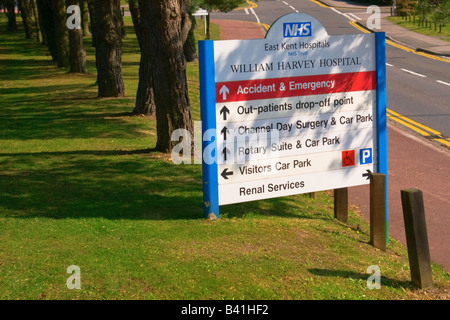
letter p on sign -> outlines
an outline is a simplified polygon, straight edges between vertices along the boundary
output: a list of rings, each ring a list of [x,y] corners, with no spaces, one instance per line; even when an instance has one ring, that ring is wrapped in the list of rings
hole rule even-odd
[[[368,148],[364,149],[360,149],[360,164],[371,164],[372,162],[372,148]]]

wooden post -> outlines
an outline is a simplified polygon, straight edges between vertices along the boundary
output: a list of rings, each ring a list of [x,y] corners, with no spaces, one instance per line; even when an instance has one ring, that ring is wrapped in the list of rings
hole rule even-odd
[[[338,220],[342,222],[346,222],[348,218],[348,188],[341,188],[337,189],[334,189],[334,217]]]
[[[315,197],[315,193],[313,192],[308,193],[306,194],[309,198],[314,199]]]
[[[406,189],[401,191],[401,196],[405,228],[409,261],[410,265],[411,281],[421,289],[432,287],[432,280],[431,261],[430,257],[427,233],[426,224],[422,191],[417,189]]]
[[[386,233],[386,178],[384,174],[380,173],[371,173],[370,176],[370,242],[372,246],[386,252],[386,244],[387,240]]]

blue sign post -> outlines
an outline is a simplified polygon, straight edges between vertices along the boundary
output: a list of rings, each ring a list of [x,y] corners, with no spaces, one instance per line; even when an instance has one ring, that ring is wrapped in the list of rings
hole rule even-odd
[[[205,218],[219,219],[218,182],[217,153],[216,124],[216,112],[214,59],[214,42],[210,40],[206,41],[199,41],[199,60],[201,61],[199,70],[200,76],[200,91],[202,127],[202,163],[203,185],[203,209]],[[204,152],[212,145],[211,151],[208,155]]]
[[[388,241],[388,182],[387,175],[388,177],[387,156],[387,123],[386,110],[387,106],[386,83],[386,68],[385,45],[385,32],[377,32],[375,35],[375,51],[376,61],[377,83],[376,93],[377,131],[377,172],[382,173],[386,176],[386,244]]]

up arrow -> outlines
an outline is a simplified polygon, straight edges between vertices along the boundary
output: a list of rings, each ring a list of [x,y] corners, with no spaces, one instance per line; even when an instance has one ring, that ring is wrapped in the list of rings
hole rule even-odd
[[[222,152],[222,153],[224,156],[224,161],[228,160],[227,159],[227,154],[230,154],[230,150],[229,150],[225,147]]]
[[[219,94],[222,94],[223,100],[226,100],[227,96],[228,93],[229,95],[229,89],[224,85],[223,85],[219,92]]]
[[[222,106],[224,107],[220,110],[220,114],[223,114],[223,120],[227,120],[227,114],[230,114],[230,110],[225,106]]]
[[[222,135],[223,133],[224,139],[225,140],[227,140],[227,133],[229,133],[229,129],[228,131],[227,127],[224,127],[221,131]]]

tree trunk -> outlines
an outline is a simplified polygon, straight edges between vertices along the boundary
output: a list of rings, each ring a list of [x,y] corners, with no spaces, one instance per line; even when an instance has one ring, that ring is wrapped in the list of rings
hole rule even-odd
[[[31,0],[30,3],[31,7],[33,12],[35,25],[36,31],[36,38],[37,42],[40,42],[40,32],[41,32],[40,28],[40,24],[39,22],[37,8],[35,0]]]
[[[38,11],[39,15],[39,21],[40,19],[42,33],[48,48],[53,60],[56,61],[57,57],[56,41],[55,32],[55,27],[54,23],[53,14],[52,0],[37,0]]]
[[[132,114],[136,115],[141,114],[148,116],[155,116],[156,112],[156,108],[155,104],[153,86],[153,78],[151,60],[147,55],[141,53],[139,73],[139,81],[137,93],[136,98],[135,107]]]
[[[58,67],[66,67],[70,66],[69,55],[69,44],[68,29],[66,24],[67,18],[66,11],[66,7],[63,0],[52,0],[53,6],[53,13],[55,30],[56,40],[57,62]]]
[[[98,97],[121,97],[125,95],[124,84],[122,78],[121,47],[122,34],[121,33],[121,21],[120,0],[95,0],[95,8],[97,29],[96,57],[98,92]]]
[[[31,39],[31,36],[32,38],[34,32],[33,28],[34,22],[32,17],[32,13],[31,9],[30,4],[27,0],[19,0],[18,3],[18,7],[20,10],[23,24],[25,33],[27,39]]]
[[[183,46],[185,44],[192,26],[192,22],[191,18],[189,14],[189,0],[179,0],[181,8],[180,7],[181,13],[181,25],[180,36]]]
[[[156,109],[154,100],[152,72],[151,61],[149,56],[142,54],[142,47],[144,43],[149,43],[149,36],[147,31],[144,35],[141,26],[140,12],[138,0],[129,0],[129,7],[131,14],[135,31],[141,51],[139,74],[139,83],[136,98],[135,107],[132,113],[133,115],[142,114],[148,116],[154,116],[156,113]]]
[[[90,36],[91,34],[89,30],[89,12],[87,0],[80,0],[79,2],[81,14],[82,24],[82,30],[83,36]]]
[[[84,49],[82,31],[81,29],[74,29],[69,31],[69,39],[70,55],[69,53],[70,59],[70,73],[87,73],[86,62],[86,54]]]
[[[126,31],[124,22],[122,12],[123,12],[121,7],[119,7],[119,14],[120,22],[121,32],[121,36],[122,40],[128,39],[127,38]]]
[[[189,62],[197,60],[195,42],[194,32],[195,22],[195,18],[192,17],[189,6],[189,0],[182,0],[182,8],[183,12],[182,25],[182,38],[184,39],[183,46],[183,51],[187,62]]]
[[[97,39],[97,23],[95,7],[95,0],[87,0],[89,14],[90,18],[90,22],[92,38],[92,47],[96,47]]]
[[[141,42],[141,23],[140,18],[139,1],[137,0],[130,0],[128,1],[129,5],[129,8],[131,15],[133,23],[134,28],[140,48],[142,47]]]
[[[196,21],[194,17],[190,16],[192,24],[183,47],[184,54],[188,62],[197,61],[198,57],[196,51],[196,45],[194,33],[194,30],[196,26]]]
[[[74,28],[68,31],[69,35],[69,41],[70,73],[87,73],[86,62],[86,55],[83,44],[83,33],[82,29]],[[66,0],[66,7],[69,7],[71,5],[75,5],[79,6],[79,0]],[[72,14],[70,12],[67,17],[68,17]]]
[[[7,0],[3,2],[6,8],[7,12],[8,23],[7,24],[7,31],[15,31],[18,29],[17,24],[15,12],[15,1],[13,0]]]
[[[182,25],[183,13],[181,0],[157,0],[153,1],[139,0],[139,5],[141,12],[141,22],[144,35],[148,33],[149,41],[144,43],[142,49],[142,55],[148,56],[151,60],[156,108],[157,128],[157,150],[164,152],[170,152],[174,146],[178,144],[178,141],[171,141],[171,133],[177,129],[185,129],[192,135],[193,129],[186,77],[186,61],[183,52]]]

